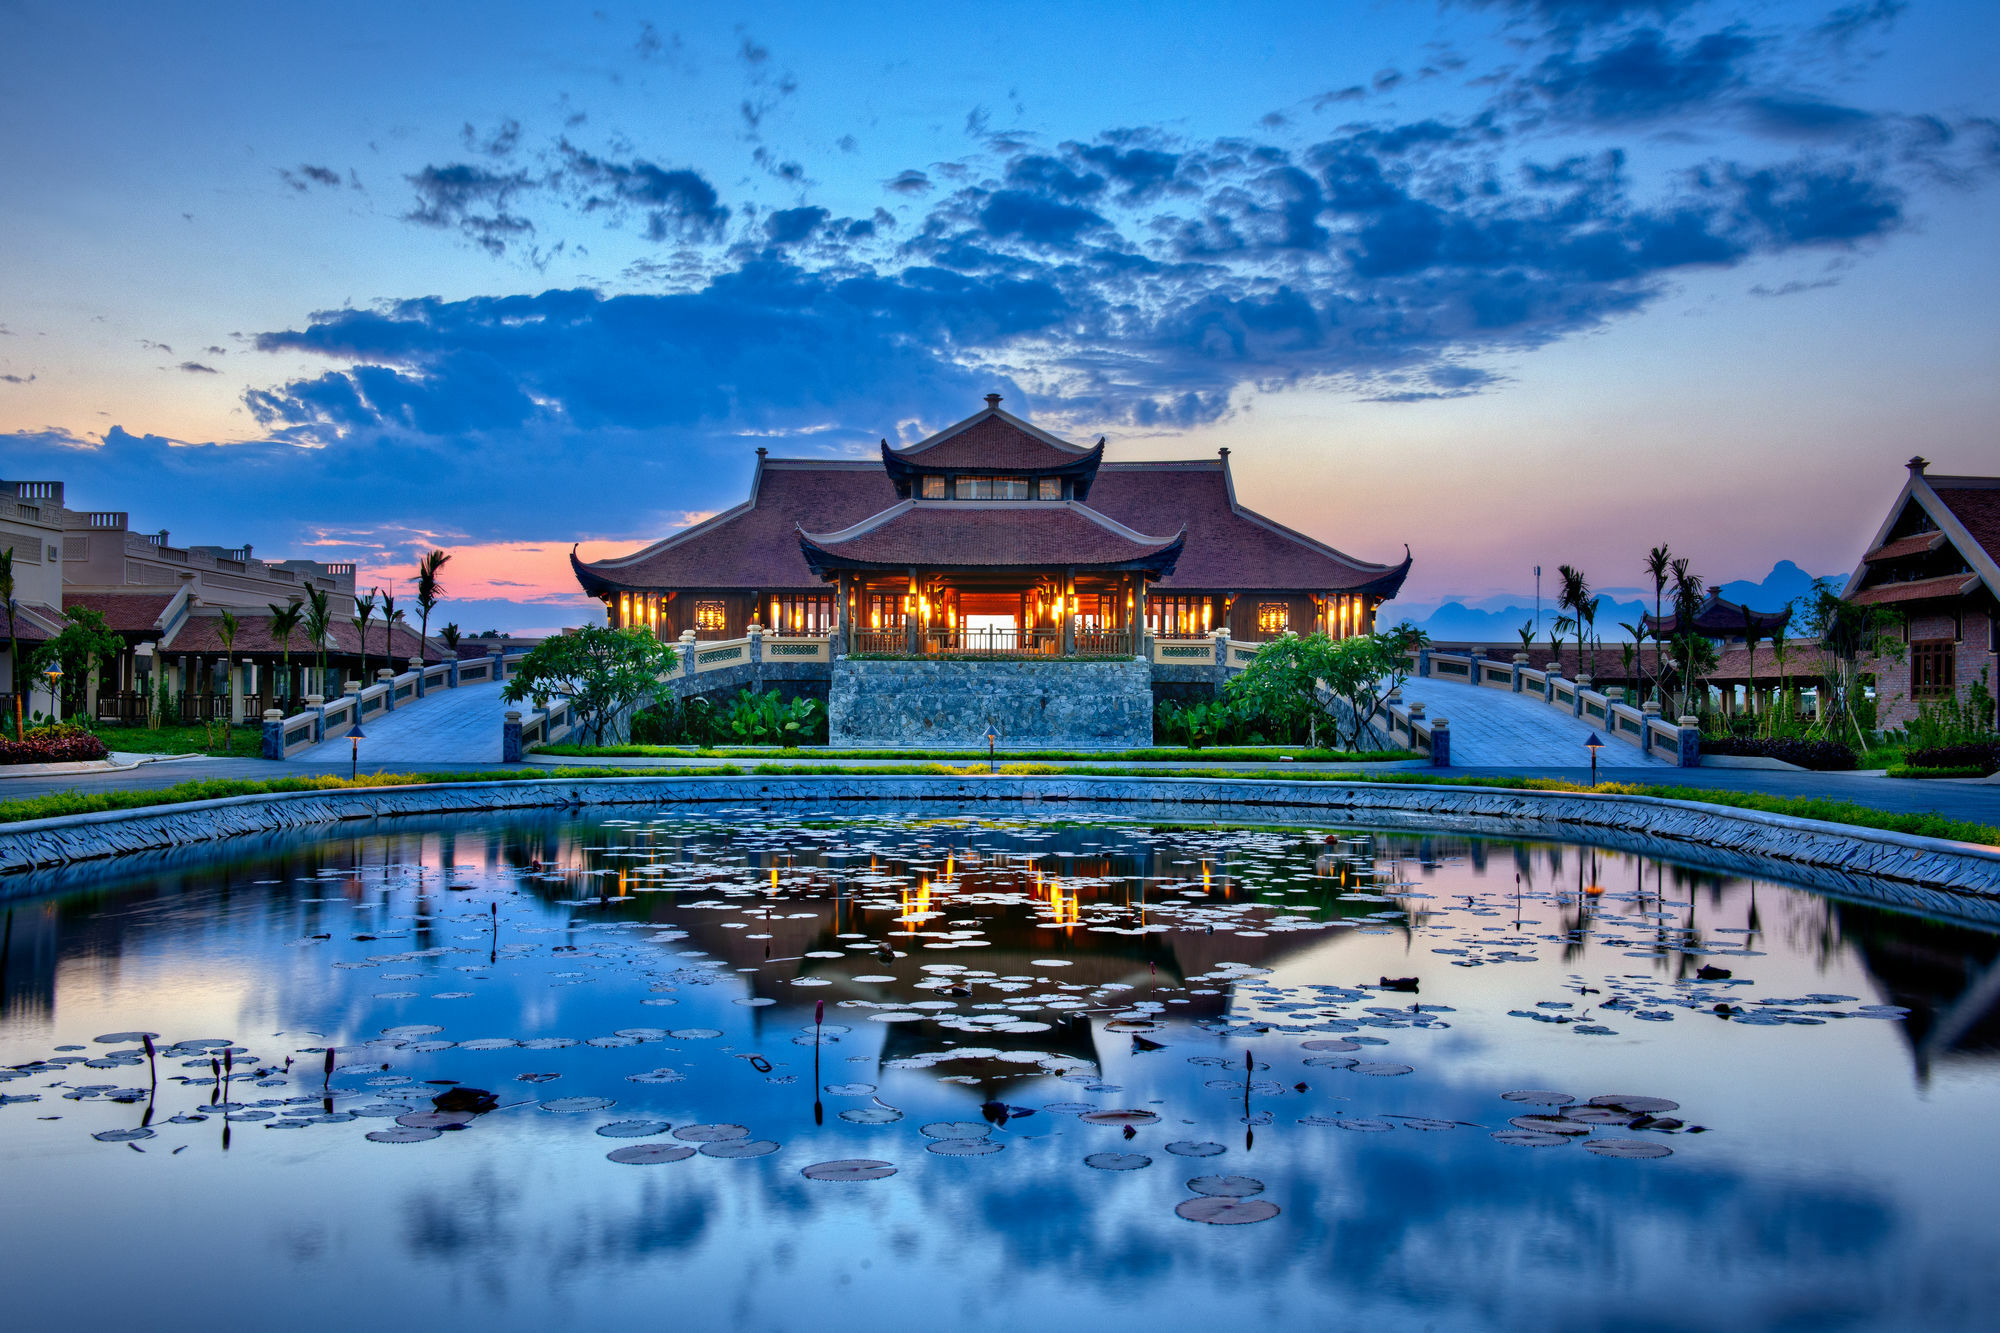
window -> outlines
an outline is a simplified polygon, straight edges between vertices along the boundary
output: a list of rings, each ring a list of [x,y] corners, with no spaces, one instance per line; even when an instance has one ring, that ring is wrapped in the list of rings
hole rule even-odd
[[[695,602],[694,615],[694,627],[698,635],[714,633],[719,634],[725,631],[727,620],[725,603],[719,600],[704,600]]]
[[[955,479],[955,496],[961,500],[1025,500],[1029,498],[1028,479],[1023,477],[962,477]]]
[[[903,622],[905,595],[901,593],[869,593],[866,598],[865,627],[871,629],[893,629],[901,627]]]
[[[1272,636],[1280,635],[1289,628],[1289,604],[1285,602],[1260,602],[1257,607],[1257,625],[1260,633]]]
[[[1914,642],[1910,646],[1910,679],[1913,699],[1922,700],[1950,697],[1955,691],[1955,643],[1950,640],[1927,640]]]
[[[770,600],[770,629],[779,634],[822,635],[831,633],[833,626],[834,600],[831,594],[805,594],[801,595],[774,596]]]
[[[939,475],[926,475],[922,477],[921,498],[928,500],[942,500],[947,498],[946,479]]]
[[[1062,499],[1062,482],[1060,478],[1054,477],[1040,477],[1038,481],[1037,499],[1044,501],[1058,501]]]
[[[1148,598],[1148,618],[1156,635],[1163,637],[1194,637],[1208,633],[1211,628],[1211,610],[1208,598],[1177,595],[1162,595]]]

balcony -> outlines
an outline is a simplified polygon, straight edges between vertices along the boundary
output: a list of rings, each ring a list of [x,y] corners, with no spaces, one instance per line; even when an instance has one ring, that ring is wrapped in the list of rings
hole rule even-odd
[[[1056,628],[950,628],[935,626],[920,630],[916,656],[947,658],[1008,660],[1063,657],[1063,632]],[[1138,651],[1130,629],[1082,627],[1075,632],[1075,648],[1070,657],[1131,657]],[[888,629],[858,629],[850,632],[852,656],[912,657],[906,630],[901,627]]]

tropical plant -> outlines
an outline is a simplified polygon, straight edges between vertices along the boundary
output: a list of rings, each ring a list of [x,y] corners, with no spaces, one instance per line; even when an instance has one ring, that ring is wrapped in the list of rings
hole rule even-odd
[[[354,614],[350,621],[357,629],[359,636],[360,668],[360,678],[365,688],[368,682],[368,626],[377,612],[377,595],[380,589],[372,590],[366,597],[354,595]]]
[[[1536,633],[1535,627],[1532,621],[1528,621],[1515,631],[1521,642],[1523,652],[1528,653],[1532,651],[1533,643]]]
[[[729,741],[738,744],[772,744],[794,747],[824,738],[826,720],[824,707],[815,700],[802,696],[787,700],[776,690],[756,691],[744,687],[718,720]]]
[[[44,672],[52,665],[61,668],[64,678],[62,690],[76,725],[87,725],[87,719],[77,715],[83,712],[90,682],[104,660],[116,658],[124,649],[124,639],[109,630],[103,614],[89,607],[77,606],[64,611],[64,629],[30,655],[30,676]]]
[[[224,608],[218,614],[218,637],[225,654],[225,679],[230,683],[227,692],[230,701],[224,715],[223,736],[223,748],[225,753],[231,753],[233,746],[234,699],[235,693],[234,685],[235,671],[233,654],[241,623],[231,610]]]
[[[449,622],[440,629],[440,640],[455,658],[459,644],[463,636],[463,632],[455,622]]]
[[[1831,698],[1821,712],[1821,727],[1828,732],[1844,728],[1853,732],[1859,748],[1866,749],[1867,739],[1861,723],[1862,690],[1859,681],[1861,657],[1887,658],[1901,664],[1908,650],[1901,634],[1902,622],[1895,613],[1881,606],[1864,606],[1845,600],[1834,580],[1817,579],[1804,607],[1807,631],[1832,659],[1834,669],[1827,683]]]
[[[433,549],[420,559],[417,571],[415,596],[421,614],[419,654],[421,661],[428,663],[428,622],[433,609],[446,592],[439,578],[441,569],[452,557],[443,550]],[[449,645],[455,649],[455,638]]]
[[[508,702],[561,697],[568,699],[580,730],[593,738],[589,743],[602,744],[604,735],[678,660],[674,649],[644,631],[588,625],[544,640],[521,659],[502,692]]]
[[[307,692],[324,695],[326,686],[325,677],[328,647],[333,623],[333,614],[328,594],[322,589],[309,585],[306,590],[307,599],[302,617],[308,643],[316,649],[316,670],[319,688]]]
[[[279,645],[282,658],[281,688],[288,692],[292,687],[289,659],[291,639],[301,625],[302,610],[299,603],[291,602],[284,604],[266,604],[270,614],[268,622],[269,632]]]

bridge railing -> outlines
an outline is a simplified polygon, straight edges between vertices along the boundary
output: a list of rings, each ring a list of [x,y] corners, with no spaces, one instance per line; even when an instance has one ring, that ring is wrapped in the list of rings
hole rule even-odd
[[[1466,654],[1434,651],[1425,647],[1404,655],[1407,666],[1413,677],[1451,680],[1485,687],[1510,689],[1591,724],[1603,740],[1635,745],[1644,753],[1665,758],[1681,767],[1699,766],[1699,731],[1692,719],[1670,721],[1659,716],[1656,704],[1635,708],[1623,700],[1623,689],[1597,690],[1585,681],[1564,678],[1555,662],[1540,670],[1527,666],[1527,653],[1516,653],[1511,664]]]

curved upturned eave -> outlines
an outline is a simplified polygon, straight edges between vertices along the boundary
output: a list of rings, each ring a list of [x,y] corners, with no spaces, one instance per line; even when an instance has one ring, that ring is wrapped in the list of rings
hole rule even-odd
[[[1170,541],[1123,561],[1065,563],[1066,568],[1097,572],[1144,571],[1159,579],[1171,574],[1184,548],[1186,533],[1184,528]],[[802,554],[810,570],[824,581],[840,570],[901,571],[910,568],[908,561],[874,561],[845,556],[817,543],[801,529],[798,533]],[[1026,571],[1051,568],[1049,561],[1038,561],[1013,564],[931,564],[926,567],[939,572],[958,570]]]

